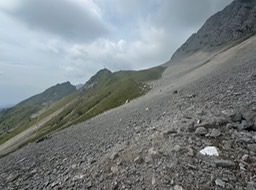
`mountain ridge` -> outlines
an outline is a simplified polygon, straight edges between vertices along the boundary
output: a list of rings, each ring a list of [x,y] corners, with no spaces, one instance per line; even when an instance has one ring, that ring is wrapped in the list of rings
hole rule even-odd
[[[65,83],[57,84],[55,85],[38,94],[31,97],[27,99],[22,101],[15,106],[7,109],[3,110],[0,118],[0,129],[1,133],[0,134],[7,133],[5,132],[15,128],[23,125],[25,121],[26,121],[34,117],[39,113],[36,112],[42,111],[42,109],[48,106],[66,96],[76,91],[76,88],[69,82],[63,82]]]
[[[222,10],[210,17],[205,23],[198,31],[198,32],[191,35],[188,39],[172,56],[171,60],[177,60],[184,56],[188,56],[198,51],[213,51],[218,50],[239,40],[250,36],[256,33],[256,1],[252,0],[234,0],[232,3]]]

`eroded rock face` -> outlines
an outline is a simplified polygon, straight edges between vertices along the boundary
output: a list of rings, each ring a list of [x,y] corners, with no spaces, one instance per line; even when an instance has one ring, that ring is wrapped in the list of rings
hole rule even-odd
[[[236,0],[233,2],[222,11],[210,17],[200,30],[196,33],[191,36],[173,55],[172,59],[178,59],[184,55],[188,55],[193,53],[198,50],[208,50],[217,49],[222,46],[238,40],[252,34],[256,32],[256,0]]]

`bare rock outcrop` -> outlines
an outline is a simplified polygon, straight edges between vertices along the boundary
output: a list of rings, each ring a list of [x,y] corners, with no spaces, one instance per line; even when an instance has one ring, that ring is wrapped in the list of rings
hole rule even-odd
[[[198,32],[193,34],[173,55],[172,58],[173,60],[178,59],[186,55],[186,56],[192,54],[198,50],[211,51],[221,48],[226,45],[229,45],[239,40],[255,34],[256,30],[256,0],[235,0],[228,6],[223,10],[210,17]]]

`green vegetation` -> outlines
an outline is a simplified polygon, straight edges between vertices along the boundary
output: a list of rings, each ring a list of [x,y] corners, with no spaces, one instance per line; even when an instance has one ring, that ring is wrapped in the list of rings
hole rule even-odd
[[[49,116],[58,110],[61,110],[60,113],[53,117],[47,122],[42,125],[38,131],[27,142],[34,141],[48,134],[53,132],[87,120],[99,114],[123,104],[128,100],[129,101],[142,95],[148,92],[151,88],[145,83],[154,80],[159,79],[165,69],[164,67],[155,67],[150,69],[138,71],[121,71],[113,73],[106,69],[101,70],[88,81],[80,90],[73,93],[52,104],[46,108],[46,106],[37,106],[42,104],[41,98],[36,98],[40,104],[35,104],[35,101],[24,101],[29,103],[17,105],[19,109],[15,108],[12,112],[13,114],[8,117],[14,123],[21,120],[21,116],[23,117],[22,124],[18,127],[6,134],[1,136],[0,143],[1,144],[45,118]],[[40,108],[44,111],[33,118],[29,117],[35,113],[39,112]],[[21,105],[22,107],[22,113],[15,110],[20,110]],[[37,105],[32,110],[33,105]],[[15,112],[19,114],[15,117]],[[0,123],[3,123],[2,118]]]
[[[23,101],[14,107],[1,112],[0,121],[0,138],[1,136],[0,143],[5,138],[9,137],[8,140],[12,136],[19,133],[35,123],[38,118],[37,116],[49,108],[51,104],[72,93],[77,89],[68,82],[65,83],[58,84],[46,90],[42,93],[34,96],[28,99]]]

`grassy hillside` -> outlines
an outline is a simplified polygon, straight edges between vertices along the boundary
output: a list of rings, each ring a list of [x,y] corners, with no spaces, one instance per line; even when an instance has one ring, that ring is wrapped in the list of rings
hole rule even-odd
[[[82,122],[87,120],[97,115],[106,111],[124,104],[127,100],[131,100],[140,96],[148,92],[151,88],[145,83],[147,82],[161,78],[162,72],[166,69],[163,67],[156,67],[150,69],[138,71],[121,71],[113,73],[106,69],[100,71],[89,80],[81,90],[77,93],[75,98],[71,104],[67,106],[63,112],[53,119],[46,124],[41,130],[40,135],[44,134]]]
[[[43,125],[40,128],[27,142],[33,141],[45,135],[53,132],[87,120],[99,114],[123,104],[128,100],[129,101],[142,95],[148,92],[151,88],[145,83],[154,80],[159,79],[165,69],[164,67],[155,67],[150,69],[138,71],[121,71],[113,73],[106,69],[101,70],[97,73],[78,91],[77,91],[47,107],[44,107],[43,112],[39,113],[36,117],[24,119],[23,124],[8,133],[1,136],[0,140],[0,144],[2,144],[8,140],[32,126],[36,125],[55,112],[61,109],[61,112],[53,117]],[[30,114],[33,113],[31,108],[29,107]],[[30,107],[34,107],[32,103]]]
[[[64,97],[76,91],[76,88],[69,83],[71,82],[65,82],[67,83],[58,84],[46,90],[42,93],[25,100],[15,106],[15,107],[2,111],[0,115],[0,136],[24,125],[25,123],[30,122],[38,115],[47,109],[50,105]]]

